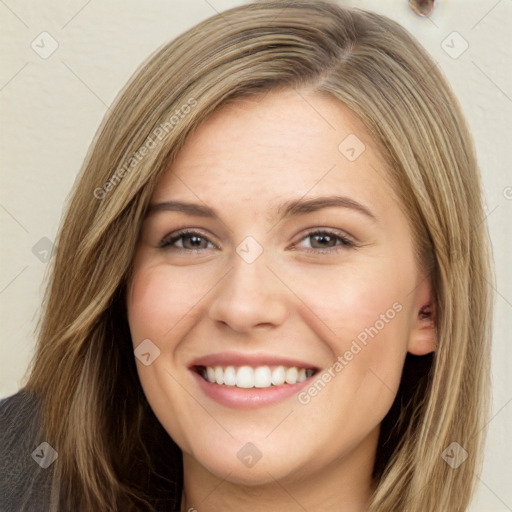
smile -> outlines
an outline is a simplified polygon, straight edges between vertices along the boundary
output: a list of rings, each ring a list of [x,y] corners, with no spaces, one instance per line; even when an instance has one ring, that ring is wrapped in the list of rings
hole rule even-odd
[[[196,358],[187,365],[199,393],[220,404],[232,408],[256,408],[274,405],[292,397],[308,385],[311,378],[320,371],[320,367],[310,363],[311,356],[305,356],[301,359],[284,357],[278,354],[262,353],[221,352],[204,355]]]
[[[285,384],[291,385],[303,382],[315,374],[315,370],[310,368],[286,367],[282,365],[272,367],[267,365],[254,367],[245,365],[240,367],[230,366],[202,366],[196,367],[196,371],[207,381],[213,384],[224,386],[228,386],[246,389],[257,388],[268,388]]]

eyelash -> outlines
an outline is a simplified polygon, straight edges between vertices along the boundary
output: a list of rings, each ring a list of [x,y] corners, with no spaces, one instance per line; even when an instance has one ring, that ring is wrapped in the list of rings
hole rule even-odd
[[[340,250],[353,248],[357,247],[355,243],[345,236],[333,231],[327,230],[312,230],[307,233],[298,243],[306,239],[315,235],[327,235],[342,243],[328,248],[305,248],[304,250],[309,253],[331,254],[339,252]],[[197,231],[185,229],[165,236],[161,241],[158,247],[162,249],[172,250],[177,252],[196,253],[200,253],[208,249],[189,249],[172,246],[178,240],[193,236],[206,240],[211,244],[210,240],[201,233]],[[296,245],[294,243],[294,251]]]

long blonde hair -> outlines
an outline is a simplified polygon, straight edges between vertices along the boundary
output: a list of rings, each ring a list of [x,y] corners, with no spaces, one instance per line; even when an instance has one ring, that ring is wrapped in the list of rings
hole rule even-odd
[[[119,95],[95,136],[64,218],[40,324],[38,346],[26,388],[42,399],[42,421],[47,441],[60,453],[55,468],[54,489],[62,510],[137,510],[154,503],[156,495],[172,504],[182,485],[181,453],[153,415],[138,381],[126,317],[125,292],[140,228],[156,182],[182,146],[187,136],[214,111],[229,100],[272,89],[302,87],[335,97],[361,118],[387,158],[391,179],[412,228],[419,262],[427,271],[435,292],[437,341],[435,355],[422,359],[420,376],[416,375],[417,361],[406,359],[402,384],[396,402],[382,426],[374,474],[376,485],[369,511],[459,512],[467,507],[474,488],[474,473],[480,467],[488,404],[492,300],[488,283],[491,274],[489,245],[482,203],[480,181],[473,143],[455,97],[426,51],[398,23],[379,15],[326,2],[312,1],[262,1],[234,8],[206,20],[156,51],[139,69]],[[441,455],[455,441],[467,452],[467,459],[455,470]],[[153,451],[152,442],[166,449]],[[158,460],[158,453],[166,453],[167,460]]]

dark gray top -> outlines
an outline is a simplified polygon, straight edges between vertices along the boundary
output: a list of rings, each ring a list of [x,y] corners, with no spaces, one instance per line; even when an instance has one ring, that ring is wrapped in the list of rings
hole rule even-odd
[[[58,454],[45,440],[41,427],[38,398],[23,389],[17,393],[0,401],[0,512],[53,512],[57,510],[56,504],[58,500],[52,497],[51,488],[54,470],[58,463]],[[155,501],[151,504],[159,512],[179,512],[181,499],[182,478],[178,467],[174,477],[177,481],[176,488],[154,489]]]
[[[51,510],[51,484],[53,475],[55,454],[48,445],[41,445],[45,441],[40,432],[40,428],[38,403],[34,396],[23,390],[7,398],[0,400],[0,512],[41,512]]]

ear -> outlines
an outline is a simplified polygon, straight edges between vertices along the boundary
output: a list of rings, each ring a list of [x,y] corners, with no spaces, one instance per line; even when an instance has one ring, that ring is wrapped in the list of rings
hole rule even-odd
[[[420,284],[416,289],[416,293],[412,319],[411,324],[411,330],[407,349],[409,353],[420,356],[428,354],[435,351],[437,341],[436,318],[436,309],[432,294],[431,285],[428,278],[424,278]]]

